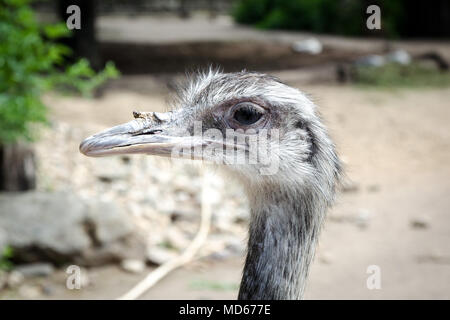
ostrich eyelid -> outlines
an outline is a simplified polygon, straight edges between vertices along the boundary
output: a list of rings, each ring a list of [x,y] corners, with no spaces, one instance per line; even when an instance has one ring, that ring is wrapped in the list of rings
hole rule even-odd
[[[245,128],[251,128],[259,126],[262,124],[264,127],[268,121],[267,115],[271,113],[269,111],[267,108],[263,107],[257,103],[250,101],[241,101],[234,104],[226,111],[226,122],[228,126],[234,129]],[[238,121],[234,118],[235,113],[239,110],[244,108],[252,109],[256,112],[260,113],[261,117],[255,122],[248,125],[243,124]]]

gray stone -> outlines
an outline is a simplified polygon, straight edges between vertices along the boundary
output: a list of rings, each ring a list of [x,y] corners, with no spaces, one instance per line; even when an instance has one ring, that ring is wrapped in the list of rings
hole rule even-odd
[[[362,229],[368,228],[372,213],[371,215],[371,213],[368,209],[360,208],[357,213],[354,219],[355,224]]]
[[[143,261],[134,259],[124,259],[121,264],[121,268],[126,271],[132,273],[142,273],[145,269],[145,264]]]
[[[127,215],[112,203],[97,201],[90,201],[88,204],[87,219],[95,228],[95,234],[96,240],[101,244],[106,244],[115,241],[115,240],[124,238],[133,231],[133,226]]]
[[[14,251],[14,257],[17,261],[26,263],[41,261],[47,261],[59,264],[69,262],[75,262],[81,265],[98,265],[103,263],[118,262],[128,257],[130,249],[129,242],[135,243],[140,241],[133,233],[133,227],[127,215],[122,212],[116,205],[95,200],[84,201],[72,194],[64,193],[26,192],[28,193],[14,193],[0,194],[0,223],[6,236],[6,244],[11,246]],[[141,257],[145,257],[145,251],[142,247]]]
[[[185,235],[179,228],[171,227],[166,232],[165,239],[170,246],[179,250],[183,250],[184,249],[188,246],[190,241]]]
[[[7,241],[6,236],[6,231],[4,231],[0,226],[0,254],[1,254],[6,246]]]
[[[148,261],[153,264],[160,265],[176,257],[176,254],[172,251],[159,246],[156,246],[148,248],[147,253],[147,261]]]
[[[323,49],[323,47],[320,41],[316,38],[310,38],[298,41],[297,41],[292,44],[292,49],[294,52],[307,53],[315,55],[321,53]]]
[[[8,282],[8,274],[4,271],[0,270],[0,290],[1,290],[7,286]]]
[[[175,210],[171,213],[170,217],[172,221],[198,221],[200,217],[198,212],[197,212],[193,210],[186,209],[180,208],[182,209]]]
[[[43,283],[45,284],[41,284],[41,289],[43,294],[47,296],[49,296],[53,295],[54,291],[55,291],[53,286],[47,283]]]
[[[171,196],[166,196],[168,197],[163,197],[163,198],[156,202],[156,209],[160,212],[165,214],[169,214],[173,212],[175,210],[176,206],[176,204],[174,200]]]
[[[217,251],[210,254],[209,256],[211,259],[218,260],[225,260],[230,258],[231,254],[229,250],[225,249],[223,250]]]
[[[349,193],[351,193],[359,191],[360,186],[359,185],[357,182],[350,180],[345,180],[342,184],[341,186],[342,192]]]
[[[238,239],[230,239],[227,244],[226,247],[230,252],[230,253],[235,255],[240,256],[244,255],[246,250],[246,244],[242,241]]]
[[[0,195],[0,224],[6,232],[7,243],[13,247],[15,256],[20,255],[23,248],[34,247],[51,250],[62,255],[70,255],[88,248],[91,242],[89,236],[84,229],[84,223],[86,211],[86,207],[82,201],[73,195],[60,193],[55,194],[36,192],[29,192],[25,193],[8,193]]]
[[[384,56],[378,55],[367,55],[369,56],[365,56],[356,60],[355,64],[358,66],[369,67],[380,67],[386,64],[386,59]]]
[[[20,265],[16,267],[15,266],[15,270],[19,272],[25,276],[26,277],[47,276],[51,275],[54,271],[54,266],[48,263],[31,263],[33,264]]]
[[[390,62],[406,65],[410,64],[412,59],[411,58],[410,54],[404,50],[396,50],[386,55],[386,59]]]

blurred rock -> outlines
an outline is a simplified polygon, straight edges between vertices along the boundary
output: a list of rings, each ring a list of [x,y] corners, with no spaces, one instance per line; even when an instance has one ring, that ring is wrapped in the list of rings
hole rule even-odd
[[[127,257],[129,249],[127,241],[131,238],[136,238],[133,233],[133,228],[127,216],[116,206],[112,203],[107,203],[96,200],[83,200],[70,193],[62,193],[29,192],[25,193],[9,193],[0,195],[0,222],[6,233],[6,242],[14,249],[14,260],[23,263],[42,261],[48,261],[57,264],[68,262],[75,262],[81,265],[96,265],[99,261],[108,262],[118,262]],[[139,241],[134,239],[134,244]],[[142,250],[142,255],[146,252]]]
[[[43,294],[47,296],[51,296],[54,292],[54,290],[53,286],[52,286],[48,284],[42,284],[41,286],[41,290]]]
[[[229,250],[232,254],[237,255],[244,255],[246,251],[246,246],[244,242],[239,239],[233,237],[233,238],[229,240],[226,246],[227,250]]]
[[[127,215],[112,203],[92,200],[87,203],[88,207],[87,216],[86,220],[88,224],[91,223],[91,227],[94,228],[93,232],[96,234],[91,236],[102,245],[113,242],[118,239],[122,239],[128,235],[133,231],[133,227]]]
[[[4,271],[0,270],[0,290],[1,290],[6,287],[7,287],[8,281],[8,274]]]
[[[307,53],[315,55],[321,53],[323,49],[323,47],[321,43],[318,39],[314,38],[308,38],[308,39],[297,41],[292,44],[292,50],[295,52],[303,53]]]
[[[156,209],[160,212],[164,213],[169,214],[175,210],[176,206],[175,202],[173,198],[174,197],[167,196],[169,197],[165,197],[156,202]]]
[[[54,266],[48,263],[31,263],[33,264],[20,265],[15,267],[15,270],[19,272],[24,276],[26,277],[47,276],[51,275],[54,271]]]
[[[416,217],[411,220],[411,227],[415,229],[427,229],[429,226],[429,219],[426,217]]]
[[[328,252],[321,252],[319,255],[319,261],[324,264],[331,264],[333,260],[333,256]]]
[[[376,184],[371,184],[373,185],[369,185],[367,188],[367,191],[372,192],[376,192],[380,191],[380,186]]]
[[[411,56],[404,50],[396,50],[386,55],[386,59],[388,62],[399,63],[397,64],[407,65],[411,63]]]
[[[116,181],[111,185],[112,189],[118,193],[118,194],[125,195],[127,194],[129,188],[129,184],[127,182],[123,181]]]
[[[25,284],[21,286],[18,291],[20,296],[23,298],[28,299],[35,299],[39,297],[43,292],[41,287],[36,285],[31,285]]]
[[[126,162],[125,162],[119,158],[115,157],[109,158],[98,158],[93,161],[94,166],[93,170],[93,174],[100,180],[104,182],[110,182],[127,178],[129,174],[129,167]]]
[[[183,190],[178,190],[175,194],[176,201],[181,202],[186,202],[190,200],[191,198],[190,194],[187,192]]]
[[[27,192],[29,193],[0,194],[0,223],[6,231],[8,244],[14,248],[14,258],[27,262],[39,261],[43,255],[48,255],[44,258],[49,259],[51,255],[62,256],[68,256],[89,247],[91,241],[84,229],[84,221],[86,210],[84,203],[77,198],[69,194],[58,193],[56,194],[36,192]]]
[[[236,223],[240,224],[244,223],[248,223],[250,218],[250,210],[247,208],[237,208],[239,209],[234,209],[234,213],[233,211],[234,216],[233,221]]]
[[[147,261],[151,263],[156,265],[160,265],[176,257],[176,254],[171,250],[159,246],[156,246],[148,248],[147,253]]]
[[[359,209],[354,219],[356,225],[361,228],[367,228],[369,224],[369,221],[371,217],[371,212],[367,209],[362,208],[360,209]]]
[[[127,260],[123,260],[121,264],[121,268],[125,271],[132,273],[142,273],[145,269],[145,264],[143,261],[139,260],[129,259],[125,259]]]
[[[123,156],[120,156],[121,161],[125,164],[129,164],[130,163],[132,159],[131,160],[130,156],[126,155],[121,155]]]
[[[434,252],[433,253],[421,255],[417,256],[416,260],[420,263],[424,263],[441,264],[446,265],[450,264],[450,256],[447,256],[440,253]]]
[[[4,231],[0,226],[0,253],[2,253],[6,246],[7,241],[6,236],[6,231]]]
[[[209,237],[207,242],[205,245],[205,251],[210,252],[209,256],[214,259],[221,260],[227,259],[233,257],[240,257],[244,256],[246,249],[246,241],[229,233],[212,233]]]
[[[179,209],[173,211],[170,216],[172,222],[181,221],[198,221],[200,217],[200,213],[193,210],[189,210]]]
[[[168,242],[169,246],[180,250],[185,249],[188,245],[190,241],[183,233],[179,228],[171,227],[167,232],[165,238],[166,241]]]
[[[350,180],[345,180],[342,184],[341,188],[342,192],[350,193],[359,191],[360,187],[358,183],[354,181]]]
[[[89,266],[99,266],[107,264],[117,264],[126,259],[145,259],[146,253],[146,245],[142,238],[135,234],[131,234],[120,240],[98,246],[91,246],[79,256],[74,258],[73,262],[78,265]]]
[[[9,288],[15,288],[22,284],[25,278],[23,274],[17,271],[13,270],[8,275],[7,284]]]
[[[358,59],[355,61],[355,65],[359,66],[368,67],[380,67],[384,65],[385,65],[386,61],[385,57],[384,57],[380,55],[369,55]]]
[[[215,260],[225,260],[230,258],[231,254],[227,249],[223,249],[223,250],[212,252],[208,257]]]
[[[352,213],[346,213],[348,212],[337,214],[339,213],[334,212],[328,216],[330,220],[335,222],[342,223],[351,223],[362,229],[367,228],[369,225],[370,220],[372,216],[372,214],[370,210],[364,208],[360,208],[356,210],[355,211],[351,210]]]

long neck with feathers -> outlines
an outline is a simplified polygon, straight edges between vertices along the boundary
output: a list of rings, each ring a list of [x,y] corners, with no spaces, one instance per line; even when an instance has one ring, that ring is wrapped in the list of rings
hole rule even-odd
[[[248,251],[238,298],[246,300],[259,299],[298,299],[302,297],[310,264],[313,258],[316,241],[319,233],[325,211],[323,207],[316,205],[315,197],[311,190],[280,190],[272,194],[264,193],[265,198],[256,196],[250,199],[252,209],[249,233]]]
[[[327,208],[333,203],[336,186],[339,182],[341,167],[333,144],[319,124],[315,133],[311,135],[312,153],[308,161],[308,169],[297,173],[291,166],[289,177],[283,175],[278,179],[267,184],[256,184],[247,187],[251,210],[251,217],[248,244],[248,251],[238,298],[247,300],[254,299],[302,299],[309,268],[313,258],[317,241]]]

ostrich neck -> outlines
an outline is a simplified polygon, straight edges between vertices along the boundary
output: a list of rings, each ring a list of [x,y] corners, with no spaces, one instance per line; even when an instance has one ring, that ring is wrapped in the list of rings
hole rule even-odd
[[[262,299],[300,299],[303,293],[310,263],[313,257],[316,241],[322,221],[323,212],[316,206],[312,196],[302,192],[292,192],[280,192],[275,194],[261,193],[265,196],[250,198],[252,210],[249,232],[248,250],[238,298],[243,300]]]

